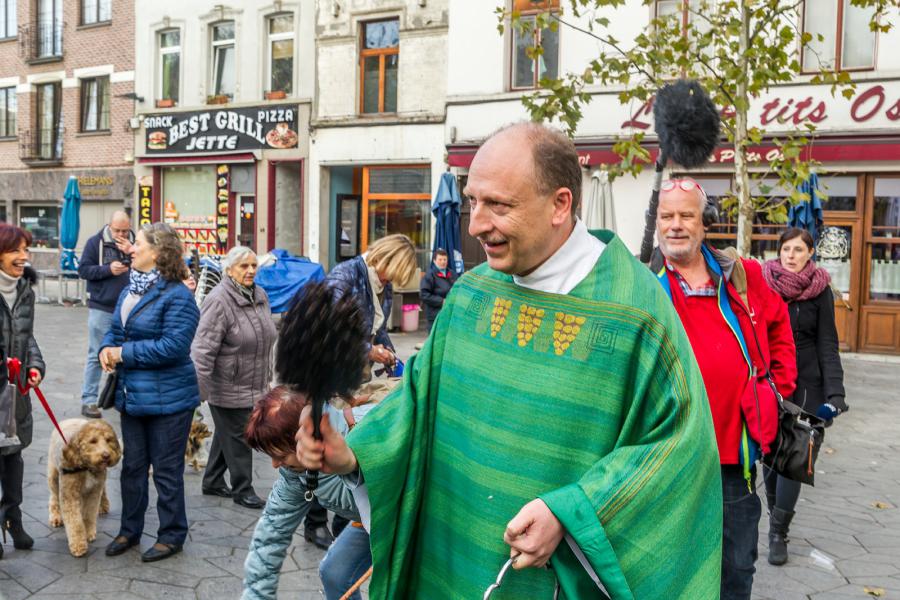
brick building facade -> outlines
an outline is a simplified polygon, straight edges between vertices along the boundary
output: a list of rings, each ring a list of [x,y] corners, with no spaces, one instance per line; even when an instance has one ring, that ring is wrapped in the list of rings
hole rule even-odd
[[[134,3],[123,0],[0,0],[0,12],[5,12],[0,22],[0,218],[31,230],[34,240],[31,259],[37,268],[56,268],[62,195],[70,175],[78,178],[83,200],[78,248],[105,223],[113,210],[131,205],[134,190],[133,161],[133,136],[129,127],[134,110]]]

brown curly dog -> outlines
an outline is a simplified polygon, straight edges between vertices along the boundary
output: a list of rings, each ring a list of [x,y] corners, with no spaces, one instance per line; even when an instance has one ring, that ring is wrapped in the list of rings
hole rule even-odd
[[[194,420],[192,423],[186,447],[185,456],[185,462],[189,465],[198,473],[206,465],[206,459],[203,452],[203,440],[213,435],[206,424],[199,420]]]
[[[96,526],[98,514],[106,514],[110,508],[105,487],[108,468],[118,463],[121,457],[121,448],[115,432],[105,420],[67,419],[59,424],[69,444],[64,444],[57,431],[53,431],[48,450],[49,524],[53,527],[65,526],[69,549],[73,556],[80,557],[87,553],[89,543],[96,539]]]

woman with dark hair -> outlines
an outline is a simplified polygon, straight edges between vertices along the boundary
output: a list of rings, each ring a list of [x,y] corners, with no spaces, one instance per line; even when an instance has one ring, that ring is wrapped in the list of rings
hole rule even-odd
[[[813,262],[814,240],[806,230],[790,227],[779,239],[779,257],[764,264],[764,275],[770,287],[781,295],[787,303],[795,342],[798,374],[796,388],[792,401],[808,413],[816,415],[829,423],[838,415],[849,409],[844,399],[843,372],[838,349],[838,338],[834,314],[834,299],[830,286],[830,274]],[[783,477],[766,468],[764,472],[770,520],[768,562],[774,565],[781,565],[787,562],[787,535],[800,492],[800,483]]]
[[[36,273],[27,264],[32,236],[27,230],[0,222],[0,344],[2,348],[0,355],[0,375],[7,377],[6,358],[17,358],[22,364],[22,376],[31,387],[39,385],[45,374],[45,364],[33,333],[35,295],[31,287],[36,280]],[[21,394],[16,389],[16,406],[15,410],[16,428],[19,445],[0,447],[0,530],[11,535],[15,549],[31,549],[34,540],[24,531],[20,506],[22,502],[24,467],[22,450],[31,444],[33,424],[30,394]],[[0,544],[0,559],[3,555],[3,548]]]
[[[159,525],[156,543],[142,555],[142,562],[154,562],[180,552],[188,531],[184,494],[184,453],[194,410],[199,403],[199,388],[190,350],[199,319],[199,311],[189,290],[182,282],[189,276],[183,260],[183,246],[175,230],[167,224],[155,223],[143,227],[137,235],[133,249],[129,288],[124,289],[115,309],[111,328],[101,345],[100,364],[106,372],[118,371],[115,407],[121,414],[121,427],[124,444],[121,479],[122,513],[119,533],[106,549],[107,556],[119,555],[140,542],[148,500],[148,477],[151,464],[156,488]]]

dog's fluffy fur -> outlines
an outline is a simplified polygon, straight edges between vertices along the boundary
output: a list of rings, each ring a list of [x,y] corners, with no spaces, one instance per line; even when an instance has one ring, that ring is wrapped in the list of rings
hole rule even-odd
[[[65,526],[69,549],[73,556],[80,557],[87,553],[89,543],[96,539],[96,527],[98,514],[106,514],[109,510],[109,503],[106,492],[107,469],[119,462],[122,452],[115,431],[105,420],[67,419],[59,424],[68,442],[65,445],[55,429],[51,436],[48,453],[49,523],[51,527]]]
[[[185,462],[198,472],[206,465],[206,451],[204,453],[203,440],[212,436],[208,427],[203,421],[197,420],[193,420],[187,443],[185,454]]]

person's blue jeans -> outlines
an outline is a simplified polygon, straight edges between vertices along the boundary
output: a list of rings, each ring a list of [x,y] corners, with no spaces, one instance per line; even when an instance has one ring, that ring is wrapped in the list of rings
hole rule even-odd
[[[124,448],[120,481],[122,500],[122,515],[119,535],[131,541],[139,541],[143,532],[144,518],[148,504],[149,466],[153,466],[153,478],[157,493],[157,510],[159,521],[157,541],[164,544],[182,545],[188,533],[188,525],[185,508],[184,485],[184,454],[194,410],[187,410],[168,415],[136,417],[121,413],[121,427]]]
[[[88,315],[89,345],[84,373],[82,392],[82,405],[94,404],[98,402],[99,385],[102,373],[98,357],[103,338],[110,328],[112,322],[113,314],[100,310],[91,308]]]
[[[326,600],[338,600],[362,577],[372,564],[368,533],[361,527],[351,524],[345,528],[330,547],[319,568],[319,573],[323,586]],[[358,591],[351,596],[349,600],[361,600],[362,594]]]
[[[751,473],[750,485],[744,478],[741,465],[722,465],[721,472],[723,491],[723,546],[722,551],[721,600],[750,600],[756,561],[758,557],[758,527],[761,514],[761,503],[755,489],[756,475],[755,465]]]

